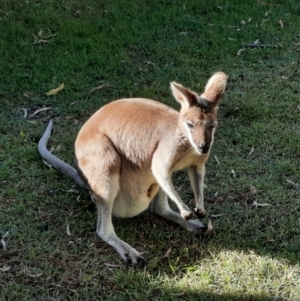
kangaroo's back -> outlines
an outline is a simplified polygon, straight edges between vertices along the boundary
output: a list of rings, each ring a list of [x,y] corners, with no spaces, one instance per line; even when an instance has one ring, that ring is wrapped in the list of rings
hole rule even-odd
[[[139,98],[134,99],[123,99],[111,102],[103,107],[94,114],[81,129],[78,135],[75,146],[79,151],[90,147],[90,143],[100,143],[104,136],[109,139],[120,154],[126,157],[125,159],[133,162],[138,165],[143,162],[150,162],[154,152],[160,143],[168,137],[174,137],[178,123],[179,112],[161,103],[149,99]]]

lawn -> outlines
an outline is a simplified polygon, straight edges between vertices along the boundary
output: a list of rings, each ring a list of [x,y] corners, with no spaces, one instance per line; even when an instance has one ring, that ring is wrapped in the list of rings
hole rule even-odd
[[[300,300],[300,27],[300,3],[295,0],[240,1],[236,0],[180,0],[176,1],[118,0],[56,0],[22,1],[0,0],[0,240],[0,300],[183,300],[243,300]],[[126,266],[115,251],[96,236],[96,209],[87,192],[79,188],[68,178],[45,164],[38,154],[37,144],[50,117],[54,117],[54,129],[49,145],[61,159],[73,164],[75,138],[80,128],[93,112],[110,101],[125,97],[143,97],[155,99],[178,109],[178,105],[171,95],[169,84],[173,80],[201,93],[209,77],[217,71],[223,71],[229,75],[228,85],[219,109],[219,123],[205,177],[205,196],[208,215],[203,222],[213,221],[214,231],[209,237],[187,231],[160,218],[147,211],[135,218],[124,220],[114,219],[115,231],[121,238],[144,254],[148,264],[142,269]],[[179,194],[189,204],[193,195],[185,172],[174,175],[174,183]],[[62,84],[66,87],[56,95],[47,96],[46,92]]]

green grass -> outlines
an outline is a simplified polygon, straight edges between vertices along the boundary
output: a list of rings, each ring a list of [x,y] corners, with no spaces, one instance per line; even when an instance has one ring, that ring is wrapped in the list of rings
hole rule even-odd
[[[0,6],[0,237],[8,230],[6,252],[0,245],[0,300],[243,300],[300,300],[300,188],[288,182],[300,183],[300,82],[299,78],[300,4],[296,0],[242,1],[235,0],[145,1],[63,0],[17,1],[1,0]],[[77,189],[72,181],[44,164],[37,153],[37,143],[50,116],[55,117],[54,130],[49,145],[53,147],[62,146],[57,156],[73,164],[73,147],[77,132],[90,115],[105,103],[121,97],[149,97],[178,108],[170,93],[169,82],[174,80],[201,93],[208,78],[216,71],[225,71],[229,76],[228,88],[220,104],[219,125],[207,170],[205,195],[207,199],[206,206],[212,219],[215,231],[212,237],[200,237],[165,221],[148,212],[129,220],[114,220],[116,233],[127,242],[146,255],[147,265],[143,270],[125,266],[114,250],[99,239],[95,233],[96,214],[87,192]],[[193,198],[185,173],[178,173],[175,178],[175,185],[184,200],[188,202]],[[55,96],[47,97],[44,92],[65,83],[65,89]],[[245,45],[258,39],[262,44],[278,46],[265,48],[250,48]],[[54,108],[29,117],[37,109],[43,107]],[[253,207],[253,201],[274,205],[265,207]],[[258,192],[251,196],[244,195],[253,185]],[[91,89],[103,84],[110,85],[90,93]],[[208,201],[217,193],[220,198],[218,202]],[[66,234],[66,225],[70,225],[71,237]],[[29,116],[25,119],[23,108],[27,110]],[[218,218],[213,218],[212,214],[223,214]],[[163,257],[171,247],[169,257]],[[69,190],[76,188],[78,193]]]

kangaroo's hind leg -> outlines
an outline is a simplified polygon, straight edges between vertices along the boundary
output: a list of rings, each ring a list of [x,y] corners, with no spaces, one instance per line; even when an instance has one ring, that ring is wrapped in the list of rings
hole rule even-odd
[[[97,229],[97,233],[101,239],[110,245],[115,248],[115,249],[119,254],[127,263],[135,265],[144,265],[144,260],[139,252],[118,237],[115,233],[112,221],[113,194],[110,199],[105,200],[99,196],[94,194],[93,198],[94,198],[96,203],[98,214]]]
[[[86,150],[82,149],[76,151],[77,156],[78,166],[86,179],[91,190],[91,199],[95,202],[97,209],[97,227],[96,232],[102,240],[112,246],[127,263],[135,265],[141,265],[144,261],[140,253],[118,237],[115,232],[112,222],[112,214],[115,198],[117,197],[120,187],[119,179],[120,177],[121,159],[109,139],[102,135],[100,142],[99,139],[93,143],[95,145],[88,144],[88,148]]]

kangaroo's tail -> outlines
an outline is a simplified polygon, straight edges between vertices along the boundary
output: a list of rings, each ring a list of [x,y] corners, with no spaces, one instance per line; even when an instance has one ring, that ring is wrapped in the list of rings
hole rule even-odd
[[[47,143],[49,139],[51,132],[53,124],[53,120],[51,119],[50,119],[46,129],[40,140],[39,139],[38,148],[39,152],[42,158],[48,162],[52,166],[71,178],[80,186],[84,188],[88,188],[87,187],[78,173],[77,170],[57,157],[52,154],[51,153],[47,148]]]

